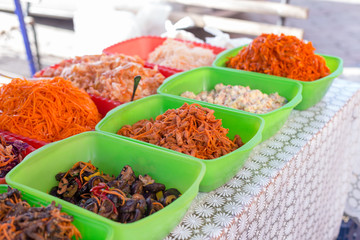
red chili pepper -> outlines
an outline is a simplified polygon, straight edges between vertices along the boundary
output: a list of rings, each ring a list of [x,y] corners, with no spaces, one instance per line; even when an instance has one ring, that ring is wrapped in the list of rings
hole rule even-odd
[[[82,185],[79,179],[77,178],[75,178],[75,180],[77,183],[79,187],[77,188],[80,189],[81,189]]]
[[[91,192],[96,196],[100,196],[102,195],[102,191],[103,189],[108,190],[109,187],[104,183],[100,182],[102,183],[100,183],[96,186],[92,188],[91,188],[90,192]]]

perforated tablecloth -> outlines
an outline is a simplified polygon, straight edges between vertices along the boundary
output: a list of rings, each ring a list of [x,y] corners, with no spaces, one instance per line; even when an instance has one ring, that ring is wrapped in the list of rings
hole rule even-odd
[[[360,208],[360,164],[360,85],[352,82],[336,79],[323,100],[315,106],[305,111],[293,111],[288,120],[280,131],[274,136],[255,148],[244,166],[233,179],[221,187],[209,193],[199,193],[182,221],[165,240],[190,239],[197,240],[206,239],[332,239],[337,236],[345,206],[347,210],[353,213]],[[349,192],[351,186],[350,179],[353,189]]]

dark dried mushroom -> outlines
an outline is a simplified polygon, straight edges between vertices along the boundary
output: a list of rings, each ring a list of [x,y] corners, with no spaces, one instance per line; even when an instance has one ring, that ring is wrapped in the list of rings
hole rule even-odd
[[[63,194],[63,196],[66,197],[72,198],[74,196],[77,191],[79,187],[78,183],[74,180],[69,184],[68,185],[66,190]]]
[[[140,194],[136,193],[132,195],[132,199],[137,200],[145,200],[144,196]]]
[[[126,212],[119,214],[118,221],[122,223],[126,223],[131,216],[131,213],[127,212]]]
[[[84,207],[84,208],[95,213],[98,213],[99,208],[98,203],[98,201],[94,198],[90,198],[85,202]]]
[[[120,175],[115,179],[120,180],[120,179],[127,182],[127,184],[132,185],[132,184],[136,179],[136,177],[134,173],[132,168],[128,165],[124,166],[120,174]]]
[[[154,193],[156,193],[160,191],[164,191],[165,189],[165,185],[160,183],[151,183],[153,184],[149,184],[144,186],[144,190],[147,191]]]
[[[107,194],[106,196],[109,200],[113,202],[116,207],[117,207],[122,203],[122,199],[121,201],[120,198],[116,195],[111,194]]]
[[[57,194],[61,195],[62,194],[66,191],[68,183],[69,183],[67,179],[64,176],[60,181],[58,187]]]
[[[142,199],[138,200],[136,207],[136,208],[140,210],[143,215],[146,213],[147,209],[147,204],[145,199]]]
[[[65,172],[61,172],[57,174],[56,175],[55,177],[56,181],[60,181],[65,175],[66,173]]]
[[[132,199],[128,200],[127,200],[124,205],[120,207],[120,212],[131,212],[135,211],[137,203],[137,201]]]
[[[126,194],[130,194],[131,192],[130,185],[128,185],[126,181],[120,180],[114,180],[112,181],[107,183],[107,185],[111,188],[116,188],[122,191]]]
[[[156,199],[156,197],[155,193],[151,192],[146,192],[143,194],[145,199],[149,198],[154,199]]]
[[[108,199],[104,199],[106,200],[103,200],[98,213],[100,215],[110,219],[114,219],[114,221],[117,217],[118,216],[117,213],[114,212],[114,209],[116,212],[116,209],[113,202]]]
[[[90,189],[96,186],[101,182],[105,182],[104,178],[100,176],[95,176],[91,177],[88,183],[88,186]]]
[[[79,195],[86,194],[84,193],[89,193],[90,190],[88,182],[84,183],[86,184],[83,184],[79,191]]]
[[[131,194],[142,194],[143,192],[143,184],[140,180],[136,180],[131,186]]]
[[[153,203],[151,198],[149,197],[147,198],[146,199],[147,209],[146,214],[149,215],[150,215],[153,210]]]
[[[166,189],[168,190],[164,191],[164,197],[166,197],[170,195],[175,195],[177,198],[181,196],[181,194],[178,190],[174,188],[169,188],[171,189]]]
[[[143,215],[143,213],[138,209],[136,209],[134,214],[132,214],[134,215],[130,218],[131,219],[126,222],[131,223],[141,219]]]

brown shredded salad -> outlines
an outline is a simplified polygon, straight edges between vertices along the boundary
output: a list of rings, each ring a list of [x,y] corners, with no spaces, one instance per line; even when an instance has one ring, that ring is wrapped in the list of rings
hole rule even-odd
[[[0,239],[14,240],[29,239],[57,239],[70,240],[73,236],[77,239],[81,238],[81,235],[79,231],[72,223],[74,217],[61,212],[61,205],[55,206],[55,201],[46,207],[32,207],[25,201],[21,199],[21,193],[16,189],[12,189],[9,187],[7,192],[0,194]]]
[[[234,140],[231,140],[227,137],[228,129],[222,128],[222,119],[215,119],[214,111],[196,104],[190,104],[185,103],[183,106],[177,109],[169,109],[164,114],[157,116],[155,120],[141,120],[131,126],[126,124],[119,130],[117,134],[133,138],[183,153],[202,159],[212,159],[220,157],[229,153],[237,149],[243,145],[242,141],[239,135],[235,136]]]
[[[311,42],[306,43],[294,36],[287,36],[283,34],[279,35],[271,34],[262,34],[253,40],[248,46],[241,49],[237,56],[229,58],[226,64],[227,67],[249,71],[257,72],[289,78],[304,81],[313,81],[329,75],[330,71],[324,58],[314,53],[315,48],[313,46]]]
[[[157,88],[161,85],[165,78],[157,69],[156,67],[153,69],[144,67],[145,61],[135,55],[134,57],[121,54],[117,54],[109,55],[103,54],[101,55],[91,55],[79,56],[72,59],[64,60],[60,63],[36,73],[33,77],[48,77],[61,76],[70,80],[77,87],[83,89],[89,93],[101,96],[110,99],[122,102],[129,102],[131,98],[132,94],[135,76],[140,75],[142,79],[139,84],[134,99],[139,99],[156,93]]]

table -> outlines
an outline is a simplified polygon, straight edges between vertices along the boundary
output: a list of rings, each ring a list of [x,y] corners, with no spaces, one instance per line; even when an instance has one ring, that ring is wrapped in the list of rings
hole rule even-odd
[[[244,167],[228,183],[209,193],[199,193],[182,221],[165,239],[169,240],[178,239],[190,239],[194,240],[209,239],[334,239],[338,234],[346,202],[347,210],[360,209],[360,151],[359,147],[360,135],[360,84],[336,79],[329,91],[322,101],[310,109],[303,111],[293,111],[288,120],[283,127],[277,134],[254,149]],[[350,192],[350,180],[353,184],[357,191]],[[352,166],[357,160],[356,169]]]

